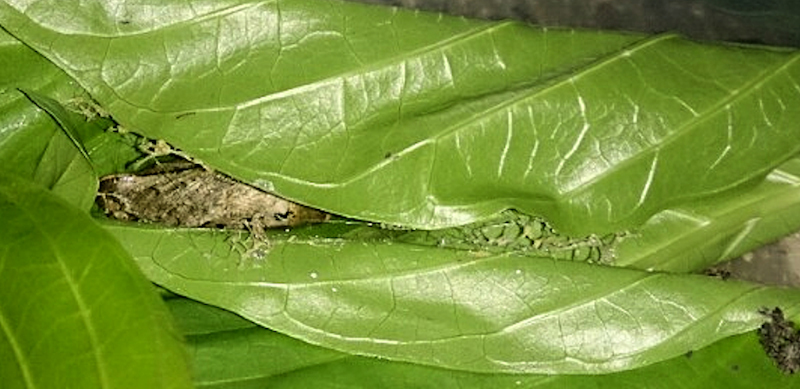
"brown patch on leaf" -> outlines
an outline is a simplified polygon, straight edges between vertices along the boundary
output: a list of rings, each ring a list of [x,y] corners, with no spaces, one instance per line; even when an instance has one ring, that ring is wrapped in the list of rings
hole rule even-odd
[[[212,227],[238,229],[247,229],[260,236],[265,228],[292,227],[302,224],[328,221],[329,214],[292,202],[239,182],[221,174],[184,163],[166,169],[162,167],[155,173],[139,175],[125,174],[102,177],[96,202],[108,217],[121,220],[143,220],[172,226],[195,227]]]
[[[732,274],[729,270],[722,268],[716,267],[712,267],[704,270],[703,274],[707,276],[718,278],[724,281],[730,278]]]

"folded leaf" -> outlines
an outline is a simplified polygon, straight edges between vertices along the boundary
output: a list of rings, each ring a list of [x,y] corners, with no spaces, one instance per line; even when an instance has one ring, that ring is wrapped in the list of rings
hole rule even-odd
[[[542,256],[575,261],[586,261],[640,269],[683,273],[698,272],[720,262],[736,258],[756,248],[800,229],[800,159],[793,158],[768,175],[766,179],[745,191],[729,193],[706,200],[687,203],[679,207],[659,212],[639,228],[619,234],[595,235],[572,237],[561,234],[555,230],[544,219],[512,212],[505,212],[484,222],[458,227],[432,231],[398,229],[389,227],[373,228],[366,223],[347,232],[343,237],[366,241],[392,241],[432,247],[500,253],[515,252],[531,256]]]
[[[800,229],[800,159],[794,158],[769,174],[764,182],[746,191],[737,192],[687,204],[661,212],[649,220],[640,228],[614,246],[614,265],[674,272],[697,272],[720,262],[733,259]]]
[[[151,138],[162,138],[217,169],[294,200],[355,218],[429,229],[466,224],[510,208],[547,217],[560,231],[573,235],[610,232],[636,227],[655,213],[688,200],[702,198],[760,178],[800,150],[797,142],[800,96],[798,55],[793,51],[699,44],[668,35],[652,37],[626,34],[541,29],[514,23],[493,23],[340,2],[316,0],[263,1],[230,0],[199,5],[173,0],[145,5],[121,1],[93,1],[79,8],[51,0],[0,4],[0,24],[77,79],[120,123]]]
[[[161,301],[119,244],[85,214],[39,186],[17,177],[2,174],[0,180],[0,340],[0,380],[5,388],[189,388],[190,384],[183,346]]]
[[[691,275],[673,275],[514,255],[451,250],[389,242],[368,244],[317,234],[273,233],[268,244],[238,240],[221,232],[148,228],[113,224],[106,227],[123,243],[151,280],[179,294],[233,311],[268,328],[336,350],[465,371],[493,373],[594,374],[634,369],[681,355],[726,337],[755,329],[764,319],[758,308],[778,305],[795,316],[800,310],[800,292]]]

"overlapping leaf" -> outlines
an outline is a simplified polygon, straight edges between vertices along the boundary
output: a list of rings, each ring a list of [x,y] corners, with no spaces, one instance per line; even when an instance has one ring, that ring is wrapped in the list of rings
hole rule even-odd
[[[630,236],[614,247],[615,265],[674,272],[696,272],[723,261],[734,259],[754,249],[797,231],[800,226],[800,159],[794,158],[770,173],[765,181],[743,193],[735,192],[667,210],[656,215]]]
[[[164,307],[128,255],[108,233],[100,229],[88,216],[39,186],[17,177],[1,174],[0,180],[0,330],[0,380],[5,388],[62,387],[99,388],[186,388],[190,385],[183,347]]]
[[[640,232],[650,240],[622,242],[619,254],[635,265],[686,271],[714,259],[729,256],[798,224],[791,218],[782,227],[779,212],[793,208],[797,173],[773,173],[757,194],[740,200],[741,185],[758,179],[797,151],[798,66],[794,52],[700,45],[669,36],[650,38],[633,35],[541,30],[511,23],[496,24],[313,0],[273,2],[239,0],[207,3],[106,1],[88,2],[79,10],[64,2],[24,0],[0,3],[0,23],[77,79],[123,124],[151,137],[164,138],[212,166],[257,185],[345,215],[403,225],[429,228],[468,223],[509,207],[545,215],[566,234],[600,233],[633,227],[664,208],[693,200],[650,221]],[[293,238],[277,235],[270,246],[216,233],[112,226],[154,280],[184,294],[221,306],[308,341],[351,352],[468,371],[441,377],[434,368],[358,359],[331,361],[322,371],[360,371],[367,367],[412,380],[473,380],[481,372],[603,373],[653,364],[730,335],[754,328],[762,318],[755,311],[762,305],[780,305],[797,316],[797,292],[692,277],[613,269],[498,253],[342,239],[343,234],[295,231]],[[338,356],[318,348],[314,357],[296,359],[308,367]],[[707,202],[698,198],[739,186],[739,190]],[[288,377],[282,384],[314,381],[314,374]],[[487,386],[513,376],[485,375]],[[663,262],[671,253],[685,263]],[[371,382],[376,376],[355,376],[354,380]],[[751,200],[769,198],[761,208]],[[293,342],[276,335],[288,349]]]
[[[65,101],[82,96],[84,92],[64,73],[22,43],[0,30],[0,85],[0,163],[3,167],[3,172],[25,178],[43,185],[73,204],[88,211],[96,191],[96,178],[85,158],[82,158],[75,146],[48,114],[38,108],[19,89],[37,91]],[[97,123],[86,125],[97,131]]]
[[[716,196],[710,200],[694,202],[660,212],[640,227],[621,234],[593,235],[572,237],[559,234],[542,218],[506,212],[484,222],[462,227],[431,231],[363,227],[347,232],[346,237],[368,241],[382,240],[453,249],[483,251],[498,253],[514,251],[529,255],[576,261],[586,261],[641,269],[684,273],[699,272],[715,264],[736,258],[760,246],[796,231],[800,226],[800,159],[793,158],[768,175],[767,179],[745,191]]]
[[[321,0],[265,1],[232,0],[193,6],[176,0],[147,5],[125,1],[94,1],[79,9],[54,1],[28,0],[0,6],[0,24],[74,76],[123,124],[150,137],[166,139],[211,166],[264,188],[342,215],[415,227],[435,228],[468,223],[509,207],[545,216],[565,234],[608,232],[637,226],[653,214],[679,202],[719,192],[759,178],[797,152],[799,111],[790,108],[800,104],[800,69],[795,52],[697,44],[672,36],[644,37],[635,35],[538,29],[514,23],[491,23]]]
[[[749,388],[761,386],[788,387],[797,379],[780,373],[759,350],[753,334],[740,335],[671,360],[627,372],[594,376],[557,376],[496,374],[490,375],[471,373],[348,355],[313,346],[257,326],[230,313],[188,300],[175,298],[167,301],[193,351],[193,361],[196,369],[195,384],[202,388],[296,388],[303,387],[326,388],[405,388],[412,387],[459,388],[590,388],[649,387],[679,388],[684,389],[714,386],[732,388]]]
[[[218,232],[178,230],[111,225],[106,227],[121,240],[151,280],[187,297],[232,310],[257,323],[301,339],[341,351],[465,371],[495,373],[591,374],[633,369],[675,357],[728,336],[752,330],[764,320],[758,312],[760,307],[779,305],[793,315],[800,311],[800,292],[695,276],[669,275],[524,256],[450,250],[388,242],[367,244],[324,236],[325,226],[307,236],[274,234],[268,246],[262,243],[242,242]]]

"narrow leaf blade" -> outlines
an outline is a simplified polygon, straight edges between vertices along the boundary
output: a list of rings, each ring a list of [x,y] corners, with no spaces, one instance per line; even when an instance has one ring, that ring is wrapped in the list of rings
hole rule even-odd
[[[342,351],[471,372],[558,374],[594,374],[633,369],[670,359],[723,338],[755,329],[764,319],[757,311],[763,306],[779,306],[794,316],[800,309],[800,292],[691,275],[672,275],[521,256],[459,251],[392,243],[367,243],[315,236],[271,236],[269,246],[254,245],[240,254],[231,238],[220,232],[128,227],[114,224],[107,227],[123,243],[151,280],[179,294],[235,312],[262,325],[312,343]]]
[[[767,387],[792,387],[800,378],[783,374],[775,367],[759,346],[754,334],[750,333],[724,339],[710,346],[669,360],[626,372],[589,376],[513,374],[478,374],[344,354],[308,344],[257,326],[233,314],[189,300],[177,298],[166,301],[192,349],[196,386],[206,388],[298,388],[303,387],[326,388],[434,388],[473,389],[532,388],[677,388],[682,389],[715,387],[738,388]]]

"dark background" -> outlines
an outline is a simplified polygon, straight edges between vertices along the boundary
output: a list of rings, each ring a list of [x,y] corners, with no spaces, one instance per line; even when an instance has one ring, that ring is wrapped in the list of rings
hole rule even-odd
[[[700,40],[717,40],[784,46],[800,47],[800,1],[795,0],[567,0],[353,0],[367,3],[391,5],[486,19],[514,19],[546,26],[563,26],[635,31],[653,33],[672,31]]]
[[[350,0],[368,3],[390,5],[485,19],[514,19],[538,25],[633,31],[649,33],[677,32],[695,40],[721,41],[782,46],[800,47],[800,0],[542,0]],[[800,232],[725,264],[719,265],[715,269],[730,272],[732,277],[764,283],[800,286]]]

